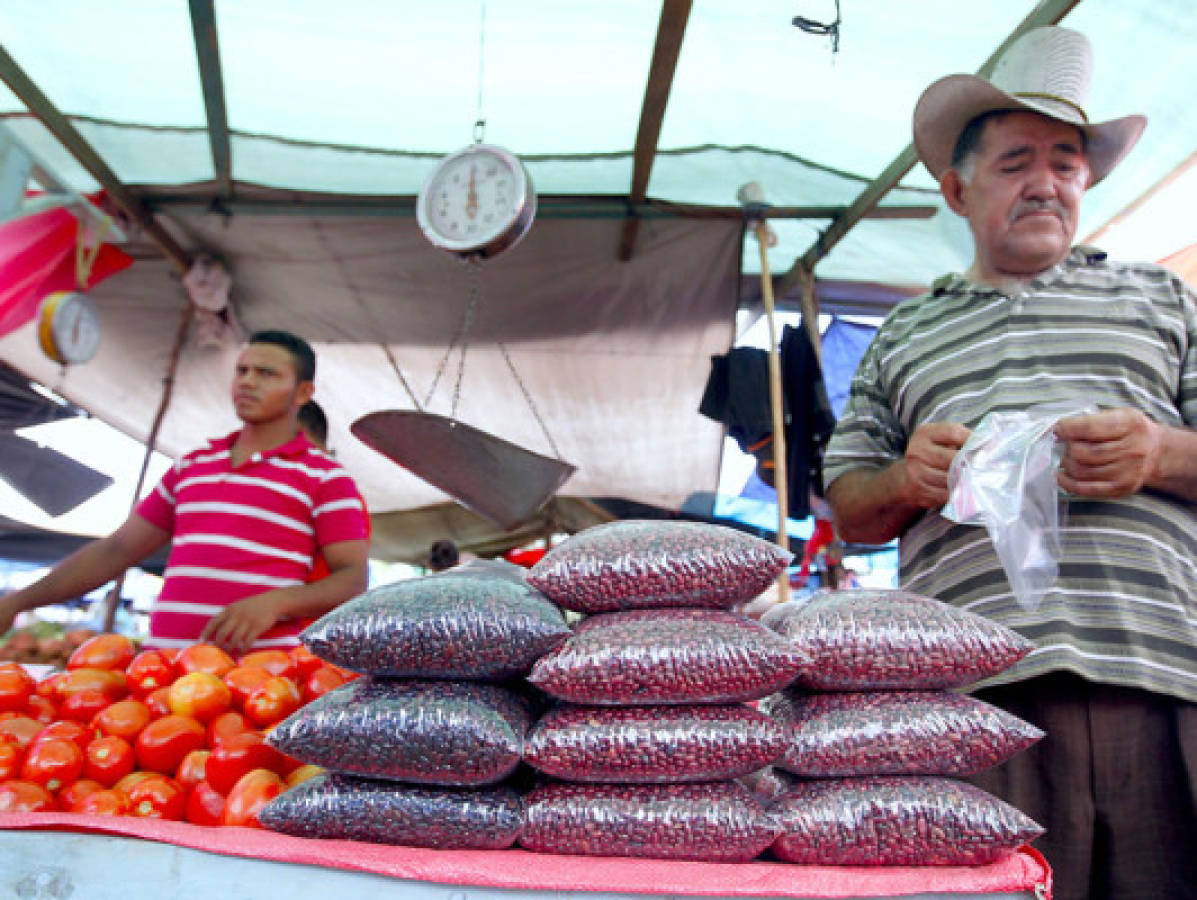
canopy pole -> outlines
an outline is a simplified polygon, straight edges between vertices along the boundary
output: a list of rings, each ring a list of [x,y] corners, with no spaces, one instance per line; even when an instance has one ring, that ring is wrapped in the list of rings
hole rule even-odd
[[[178,367],[189,327],[194,316],[195,306],[189,299],[181,313],[163,384],[162,395],[146,443],[146,447],[130,507],[131,511],[135,508],[139,499],[161,426],[170,403]],[[114,629],[116,613],[127,570],[120,574],[105,600],[103,631],[109,632]]]

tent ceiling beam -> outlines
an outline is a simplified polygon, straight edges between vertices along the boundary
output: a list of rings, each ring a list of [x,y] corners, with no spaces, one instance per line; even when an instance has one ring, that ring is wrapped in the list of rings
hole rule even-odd
[[[190,14],[200,78],[203,92],[209,138],[216,181],[224,198],[232,197],[232,173],[231,150],[217,28],[213,0],[190,0]]]
[[[803,272],[810,272],[857,223],[918,163],[916,150],[911,142],[861,193],[818,237],[814,243],[776,283],[775,292],[779,295],[786,293],[803,278]],[[1058,24],[1081,0],[1042,0],[1005,39],[978,70],[978,75],[987,76],[1006,49],[1021,35],[1034,28]]]
[[[104,161],[68,120],[45,95],[16,62],[4,47],[0,45],[0,77],[29,110],[100,185],[111,199],[131,221],[138,224],[171,261],[184,273],[189,267],[190,263],[189,255],[175,239],[116,176]]]
[[[1178,165],[1084,239],[1081,243],[1097,245],[1108,231],[1128,218],[1151,200],[1184,175],[1197,164],[1197,151],[1195,151]]]
[[[626,263],[632,256],[638,230],[638,219],[635,208],[644,202],[680,51],[693,0],[665,0],[660,17],[634,148],[632,184],[629,196],[629,204],[618,250],[618,258]]]

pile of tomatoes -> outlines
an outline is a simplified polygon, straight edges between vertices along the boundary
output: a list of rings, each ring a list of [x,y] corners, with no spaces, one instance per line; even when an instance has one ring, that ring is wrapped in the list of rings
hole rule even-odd
[[[78,647],[64,670],[37,681],[18,663],[0,663],[0,812],[60,811],[104,815],[126,815],[181,820],[197,824],[259,826],[256,813],[280,792],[320,772],[272,748],[264,738],[271,728],[306,703],[357,676],[318,659],[303,647],[253,651],[236,660],[214,644],[196,644],[180,650],[137,651],[124,635],[100,634]]]

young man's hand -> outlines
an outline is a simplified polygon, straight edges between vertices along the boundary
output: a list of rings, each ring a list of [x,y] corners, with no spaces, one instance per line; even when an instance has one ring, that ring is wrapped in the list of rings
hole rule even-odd
[[[275,590],[232,603],[209,621],[200,636],[200,641],[215,644],[235,655],[248,651],[258,637],[276,623],[281,616]]]

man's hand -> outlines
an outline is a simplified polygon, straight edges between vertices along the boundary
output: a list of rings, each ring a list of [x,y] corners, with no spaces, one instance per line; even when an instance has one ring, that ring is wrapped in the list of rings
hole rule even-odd
[[[200,636],[200,641],[213,643],[235,655],[246,652],[258,637],[276,623],[281,616],[278,610],[278,591],[270,591],[231,604],[208,622]]]
[[[949,500],[948,475],[952,461],[972,433],[967,427],[958,423],[929,423],[917,428],[910,439],[902,465],[904,469],[903,497],[910,505],[924,509],[936,509],[941,507]]]
[[[1158,471],[1164,442],[1164,428],[1139,411],[1127,407],[1063,419],[1055,427],[1055,436],[1065,443],[1065,453],[1060,466],[1058,482],[1064,489],[1081,496],[1107,498],[1119,498],[1138,492],[1155,477]]]
[[[23,610],[12,603],[7,597],[0,597],[0,635],[6,634],[12,627],[16,616]]]

